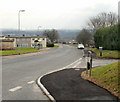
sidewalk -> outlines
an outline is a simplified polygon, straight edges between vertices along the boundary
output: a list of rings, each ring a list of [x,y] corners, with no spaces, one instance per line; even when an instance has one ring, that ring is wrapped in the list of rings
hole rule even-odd
[[[86,70],[84,68],[80,69],[80,68],[78,69],[72,68],[70,69],[66,69],[56,72],[55,72],[51,74],[49,74],[41,78],[41,82],[44,86],[54,98],[56,100],[60,102],[63,102],[63,100],[69,100],[68,102],[72,101],[72,102],[76,100],[79,102],[81,100],[114,100],[114,102],[118,101],[116,100],[118,99],[106,90],[86,80],[82,79],[80,75],[82,71]]]

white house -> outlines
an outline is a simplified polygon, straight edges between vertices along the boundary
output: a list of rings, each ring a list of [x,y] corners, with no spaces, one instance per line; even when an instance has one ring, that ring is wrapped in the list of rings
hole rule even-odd
[[[34,47],[38,45],[41,45],[42,47],[46,47],[47,43],[46,45],[47,41],[47,38],[46,37],[34,36],[27,36],[23,35],[23,36],[18,37],[20,36],[13,36],[15,37],[9,36],[5,37],[5,39],[9,39],[14,40],[14,47]]]

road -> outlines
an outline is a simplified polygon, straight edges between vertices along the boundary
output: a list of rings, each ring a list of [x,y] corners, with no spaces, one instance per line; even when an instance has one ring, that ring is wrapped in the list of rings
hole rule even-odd
[[[81,50],[76,49],[75,47],[69,46],[62,46],[62,44],[60,48],[55,48],[41,54],[34,55],[30,56],[25,56],[7,57],[3,57],[2,60],[2,99],[5,100],[48,100],[48,98],[42,93],[40,89],[37,85],[36,83],[36,79],[46,73],[66,66],[72,63],[80,58],[82,58],[83,54],[83,51]]]
[[[45,96],[37,85],[36,83],[36,79],[44,74],[54,70],[56,70],[64,67],[69,68],[84,68],[86,67],[85,58],[83,58],[83,50],[79,50],[75,47],[66,45],[60,45],[60,47],[58,48],[54,48],[42,53],[34,54],[22,55],[7,57],[2,57],[2,100],[47,100],[49,99]],[[116,60],[98,60],[94,59],[93,62],[93,66],[98,66],[107,64],[118,61]]]

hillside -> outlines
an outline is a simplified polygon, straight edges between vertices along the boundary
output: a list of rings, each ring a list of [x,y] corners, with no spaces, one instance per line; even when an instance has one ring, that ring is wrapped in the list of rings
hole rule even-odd
[[[2,30],[2,35],[13,35],[11,36],[17,35],[23,35],[24,34],[28,36],[33,36],[37,35],[42,36],[42,35],[44,31],[45,30],[38,30],[40,31],[36,30],[31,30],[21,31],[20,34],[19,34],[17,30],[9,29],[5,29],[7,30]],[[66,40],[64,39],[71,40],[75,39],[78,34],[80,31],[81,30],[74,30],[60,29],[62,30],[57,30],[59,34],[61,40]]]

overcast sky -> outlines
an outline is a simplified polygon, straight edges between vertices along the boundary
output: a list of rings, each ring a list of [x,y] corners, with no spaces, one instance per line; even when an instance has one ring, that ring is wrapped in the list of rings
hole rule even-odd
[[[18,29],[18,11],[23,9],[26,11],[20,13],[21,19],[21,29],[24,30],[37,30],[39,25],[41,28],[39,26],[39,29],[80,29],[84,27],[86,27],[88,21],[90,17],[94,16],[101,12],[113,12],[118,13],[118,1],[120,0],[1,0],[0,11],[1,26],[0,28],[11,29]]]

